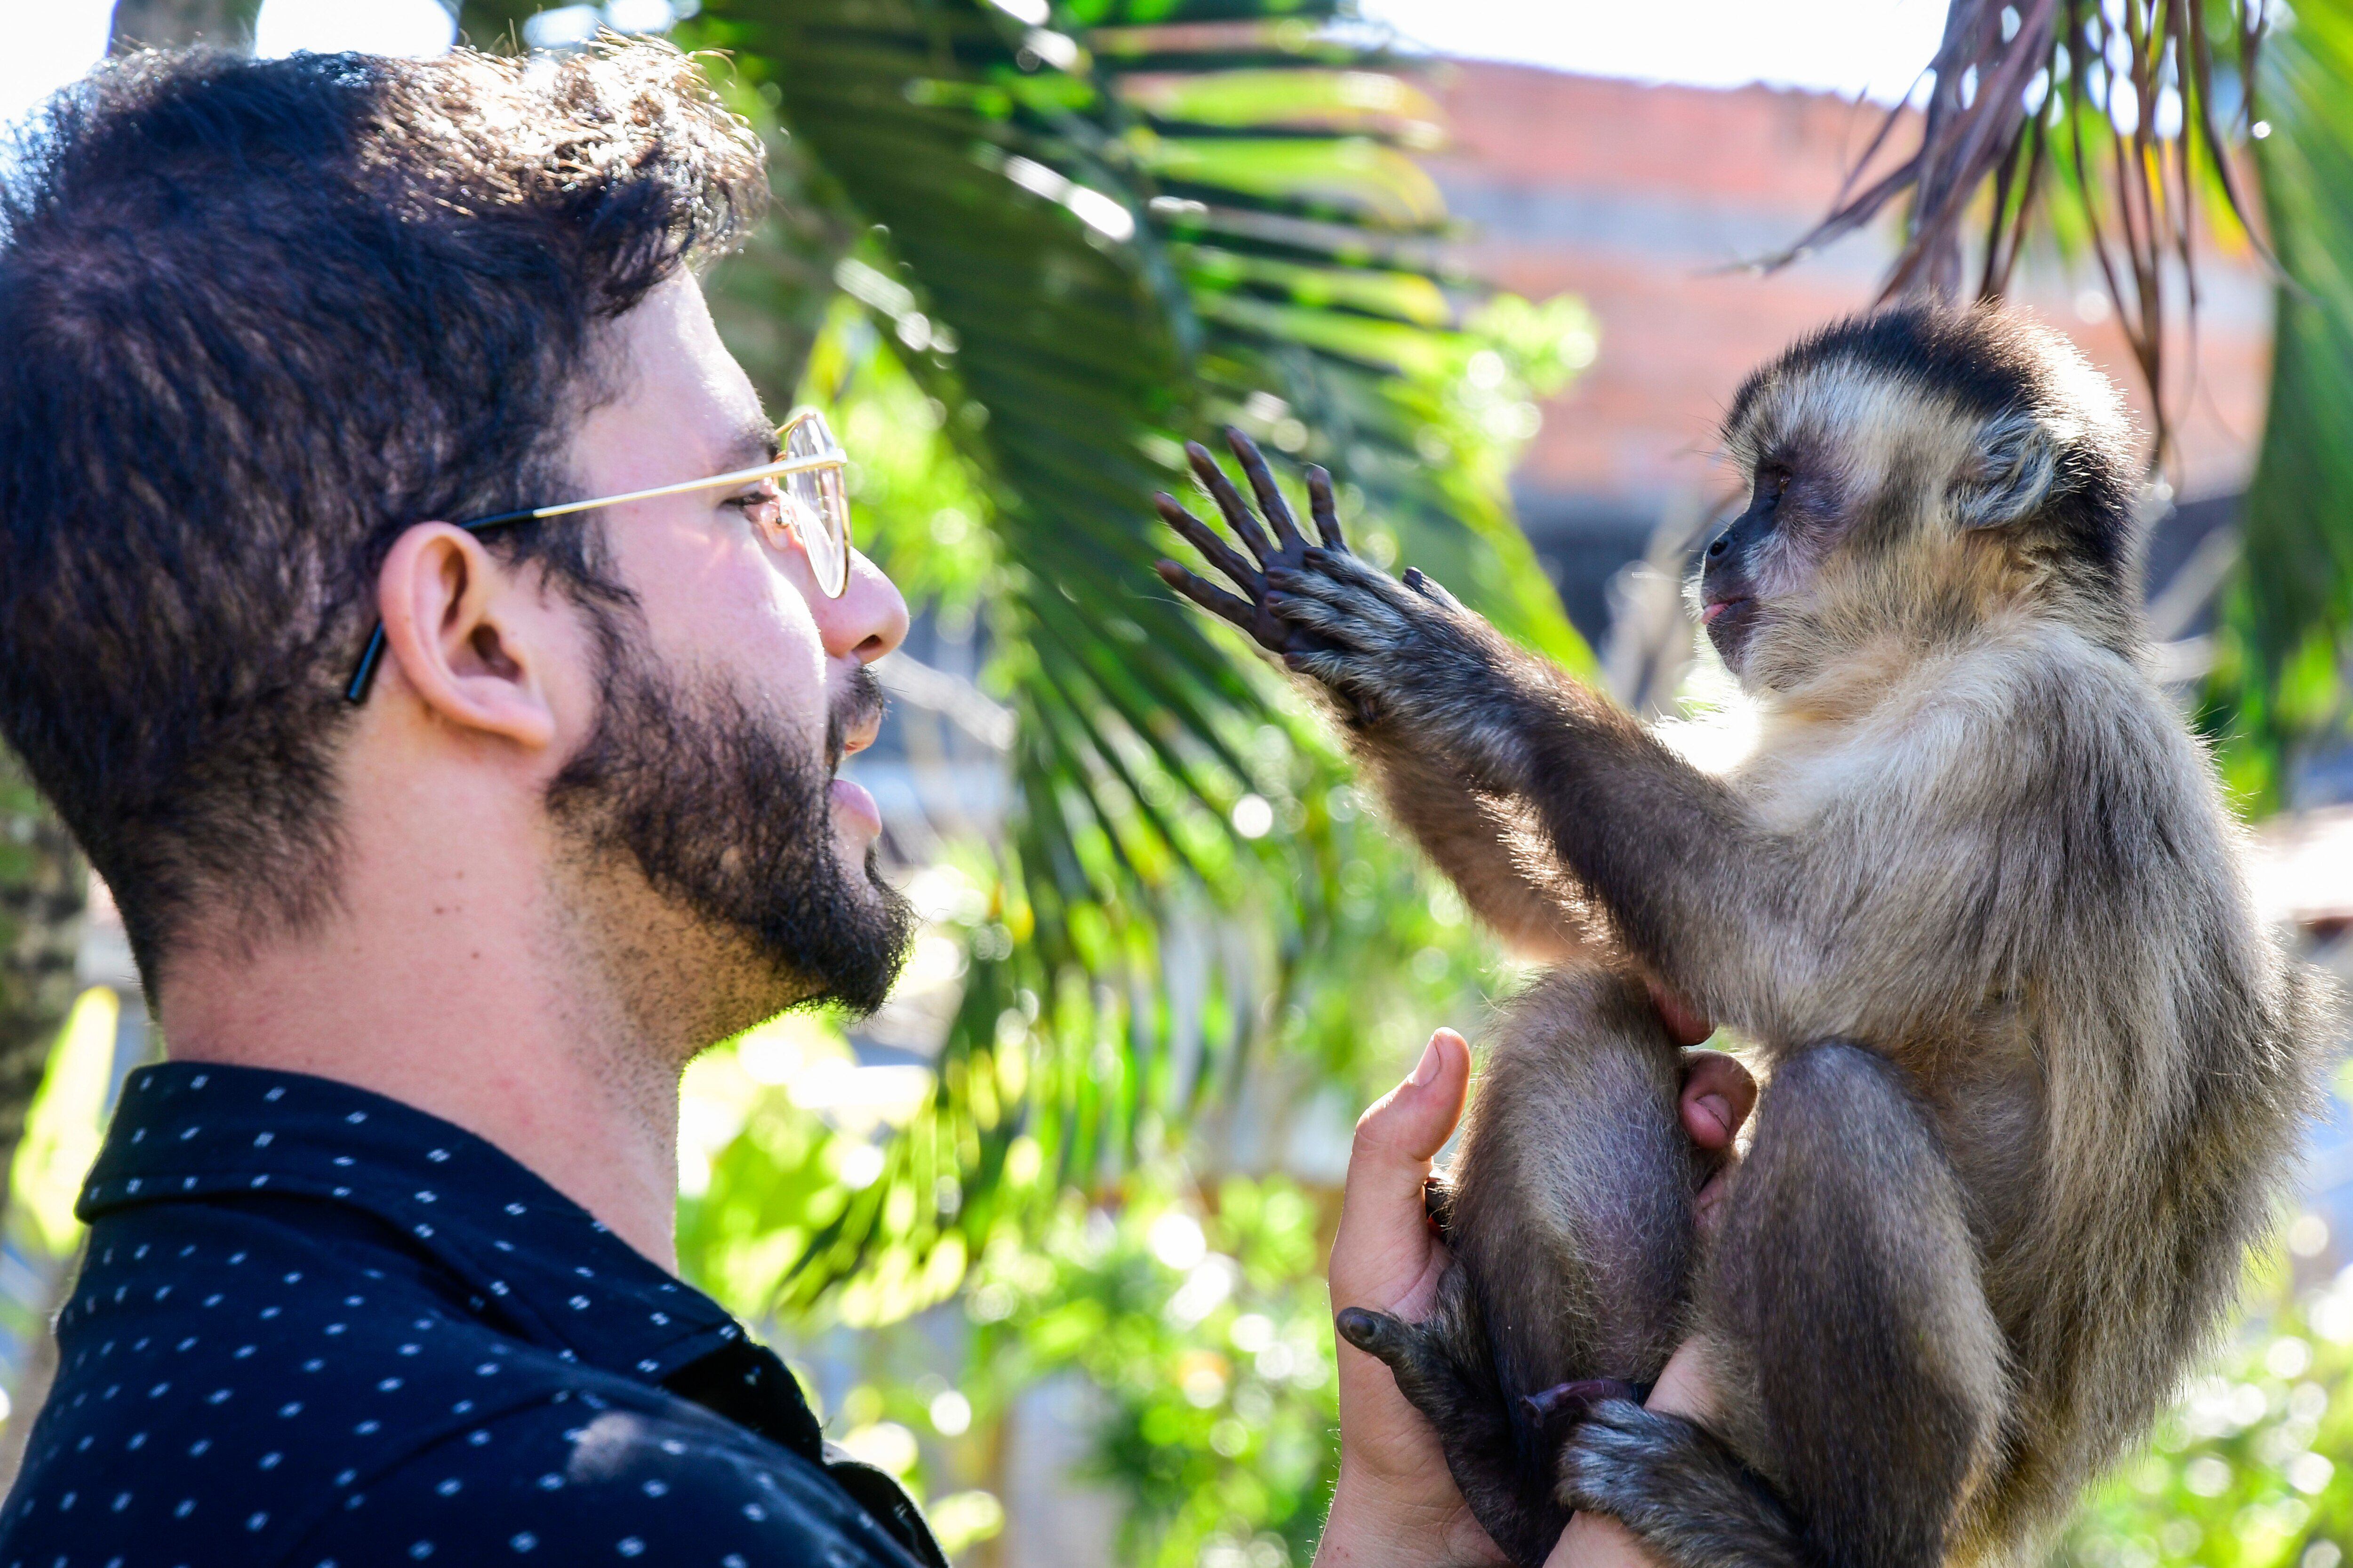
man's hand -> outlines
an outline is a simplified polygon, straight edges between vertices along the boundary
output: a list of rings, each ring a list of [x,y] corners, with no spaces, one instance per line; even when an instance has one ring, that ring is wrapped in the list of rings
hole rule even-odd
[[[1411,1076],[1366,1111],[1357,1123],[1330,1270],[1332,1307],[1366,1307],[1413,1322],[1427,1317],[1449,1258],[1426,1217],[1424,1190],[1433,1157],[1452,1133],[1462,1110],[1469,1080],[1469,1047],[1454,1031],[1438,1030]],[[1336,1342],[1342,1457],[1330,1516],[1315,1561],[1319,1568],[1507,1562],[1472,1516],[1451,1476],[1432,1428],[1398,1390],[1387,1365],[1342,1341]]]
[[[1426,1218],[1424,1187],[1435,1155],[1453,1132],[1468,1092],[1469,1048],[1460,1035],[1443,1028],[1434,1035],[1412,1076],[1366,1111],[1357,1124],[1330,1269],[1332,1308],[1365,1307],[1415,1322],[1426,1317],[1450,1258]],[[1342,1459],[1326,1529],[1315,1560],[1318,1568],[1427,1568],[1433,1563],[1501,1563],[1507,1561],[1474,1520],[1453,1482],[1431,1427],[1399,1392],[1387,1366],[1342,1341],[1336,1343]],[[1754,1104],[1756,1087],[1744,1067],[1722,1052],[1687,1051],[1679,1118],[1696,1145],[1731,1156],[1733,1141]],[[1621,1526],[1598,1518],[1573,1521],[1547,1568],[1647,1568],[1649,1561]],[[1651,1396],[1655,1407],[1704,1417],[1711,1393],[1703,1347],[1694,1343],[1676,1352]],[[1662,1008],[1677,1037],[1707,1033],[1703,1019]],[[1699,1221],[1704,1230],[1713,1222],[1722,1174],[1700,1194]]]

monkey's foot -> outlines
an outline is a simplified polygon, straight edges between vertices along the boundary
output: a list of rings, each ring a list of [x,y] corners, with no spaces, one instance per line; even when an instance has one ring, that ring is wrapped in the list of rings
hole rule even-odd
[[[1595,1404],[1561,1452],[1559,1499],[1568,1509],[1603,1513],[1620,1521],[1670,1568],[1812,1568],[1813,1559],[1783,1503],[1720,1440],[1685,1418],[1650,1411],[1625,1398]]]
[[[1335,1314],[1335,1327],[1342,1339],[1388,1365],[1401,1393],[1432,1424],[1451,1473],[1475,1519],[1499,1548],[1521,1568],[1540,1568],[1567,1524],[1567,1511],[1552,1495],[1550,1447],[1541,1456],[1522,1451],[1500,1393],[1487,1378],[1472,1375],[1454,1360],[1441,1334],[1430,1325],[1410,1325],[1388,1314],[1350,1307]]]
[[[1534,1394],[1523,1396],[1519,1403],[1532,1424],[1540,1430],[1566,1435],[1597,1405],[1608,1399],[1641,1403],[1646,1393],[1635,1384],[1614,1379],[1594,1379],[1562,1383]]]

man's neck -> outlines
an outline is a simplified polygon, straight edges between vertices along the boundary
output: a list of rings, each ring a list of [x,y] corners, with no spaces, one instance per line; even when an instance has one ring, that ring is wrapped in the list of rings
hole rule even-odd
[[[415,854],[414,840],[355,829],[341,868],[342,909],[316,930],[245,949],[233,942],[174,958],[158,985],[160,1026],[172,1058],[301,1071],[365,1088],[438,1116],[495,1144],[580,1205],[650,1260],[675,1269],[677,1053],[647,1039],[613,992],[609,972],[581,951],[576,917],[548,887],[539,822],[496,823],[496,802],[480,802],[490,815],[474,817],[438,855]]]

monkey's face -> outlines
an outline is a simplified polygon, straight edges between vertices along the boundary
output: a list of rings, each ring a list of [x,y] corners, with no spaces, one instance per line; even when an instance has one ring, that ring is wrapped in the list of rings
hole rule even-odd
[[[1900,659],[2022,606],[2111,616],[2126,602],[2122,516],[2130,509],[2121,408],[2113,387],[2057,335],[1999,310],[1947,311],[1908,307],[1834,325],[1761,369],[1740,389],[1724,431],[1726,448],[1747,479],[1747,504],[1705,547],[1693,588],[1704,631],[1725,665],[1750,689],[1788,691],[1821,675],[1869,668],[1855,655],[1878,644]]]
[[[1821,662],[1831,628],[1851,629],[1856,610],[1874,598],[1868,581],[1912,530],[1904,487],[1894,483],[1898,445],[1887,388],[1863,389],[1852,376],[1805,375],[1787,378],[1733,435],[1734,450],[1747,478],[1747,503],[1706,545],[1701,558],[1695,594],[1703,628],[1727,668],[1751,689],[1785,689]]]
[[[1752,465],[1748,505],[1714,538],[1704,552],[1698,585],[1702,623],[1711,642],[1728,668],[1741,674],[1745,654],[1758,635],[1806,607],[1824,558],[1835,548],[1845,503],[1839,479],[1812,444],[1783,440],[1760,452]]]

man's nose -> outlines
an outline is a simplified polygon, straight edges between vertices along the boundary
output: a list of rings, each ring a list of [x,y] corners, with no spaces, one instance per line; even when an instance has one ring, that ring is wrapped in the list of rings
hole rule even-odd
[[[817,595],[812,597],[813,612],[826,652],[832,657],[854,657],[862,663],[871,664],[902,645],[909,627],[909,612],[904,599],[891,580],[862,553],[852,551],[847,588],[839,599]]]

